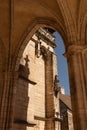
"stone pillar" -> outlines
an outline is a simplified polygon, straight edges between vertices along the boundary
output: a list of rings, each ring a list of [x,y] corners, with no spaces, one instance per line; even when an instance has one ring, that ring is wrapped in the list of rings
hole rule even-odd
[[[67,56],[69,72],[70,84],[71,99],[73,112],[74,122],[74,130],[85,130],[87,127],[87,51],[85,51],[87,47],[87,46],[76,45],[72,45],[68,47],[68,51],[66,55]]]
[[[14,84],[13,86],[14,76],[13,77],[14,73],[10,72],[3,72],[3,79],[4,81],[3,86],[2,101],[0,108],[1,109],[0,118],[0,130],[12,130],[13,118],[13,109],[14,103],[13,99],[14,91],[15,88],[13,88]]]
[[[46,82],[45,83],[46,86],[45,91],[45,98],[46,104],[45,102],[46,107],[45,112],[46,110],[46,119],[45,126],[45,130],[54,130],[54,123],[53,119],[54,115],[54,105],[53,90],[53,54],[48,50],[47,49],[45,60],[45,78]]]

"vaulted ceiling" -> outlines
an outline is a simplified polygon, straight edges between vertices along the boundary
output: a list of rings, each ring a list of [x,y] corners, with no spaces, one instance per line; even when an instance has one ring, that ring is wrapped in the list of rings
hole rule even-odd
[[[62,29],[64,30],[66,35],[68,36],[69,32],[72,33],[69,35],[72,37],[76,37],[75,33],[76,34],[78,34],[77,37],[78,40],[78,37],[81,25],[87,10],[87,1],[85,0],[5,0],[0,0],[0,38],[6,48],[8,48],[10,42],[11,45],[12,43],[12,48],[14,49],[20,41],[20,40],[26,31],[30,27],[31,27],[32,22],[36,19],[42,18],[43,19],[48,19],[56,21],[57,25],[56,23],[57,26],[61,26],[61,31]],[[70,31],[71,29],[71,32]]]

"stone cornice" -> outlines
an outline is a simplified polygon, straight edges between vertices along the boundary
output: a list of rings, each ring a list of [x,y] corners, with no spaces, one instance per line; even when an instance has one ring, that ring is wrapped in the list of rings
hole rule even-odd
[[[36,120],[45,121],[49,121],[49,120],[61,122],[63,120],[61,118],[51,117],[46,118],[48,117],[40,117],[35,115],[34,117]]]
[[[49,45],[54,48],[56,47],[55,40],[51,40],[50,38],[46,36],[47,35],[42,33],[38,30],[36,34],[38,36]],[[48,32],[49,36],[54,39],[56,38],[51,34]]]
[[[83,53],[86,49],[87,51],[87,45],[82,45],[78,44],[74,45],[76,44],[68,46],[66,53],[63,55],[68,58],[69,57],[73,55],[75,55],[79,53]]]

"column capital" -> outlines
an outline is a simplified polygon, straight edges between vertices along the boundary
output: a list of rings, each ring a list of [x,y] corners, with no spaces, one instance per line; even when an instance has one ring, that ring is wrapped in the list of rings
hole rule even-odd
[[[68,58],[69,57],[76,55],[79,53],[82,53],[86,48],[87,50],[87,45],[74,44],[73,45],[69,45],[67,48],[67,50],[65,54],[63,55]]]
[[[41,54],[43,57],[45,61],[49,59],[50,57],[51,59],[50,55],[51,57],[52,53],[49,49],[49,46],[47,49],[45,46],[41,46]]]

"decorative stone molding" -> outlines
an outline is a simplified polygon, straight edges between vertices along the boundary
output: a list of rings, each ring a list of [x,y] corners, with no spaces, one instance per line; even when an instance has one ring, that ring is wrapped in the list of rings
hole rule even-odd
[[[85,40],[86,27],[87,23],[87,11],[86,11],[81,19],[80,24],[81,22],[80,32],[81,30],[81,36],[80,34],[81,40],[81,44],[85,44],[86,41]]]
[[[55,45],[55,36],[51,34],[50,32],[48,32],[48,31],[42,28],[39,29],[36,34],[37,36],[41,37],[41,39],[42,39],[44,40],[47,41],[49,45],[49,42],[50,42],[51,44],[50,44],[52,46],[55,47],[56,45]],[[50,41],[48,42],[48,41]]]
[[[67,2],[63,0],[57,0],[57,2],[61,10],[61,12],[63,16],[65,24],[67,30],[68,40],[69,43],[72,42],[74,41],[72,40],[76,41],[76,26],[72,16],[71,13],[69,6]]]
[[[37,120],[44,121],[45,121],[49,120],[61,122],[63,120],[61,118],[51,117],[47,118],[36,116],[33,117]]]
[[[79,53],[82,53],[84,50],[85,52],[85,50],[87,47],[87,45],[70,45],[69,47],[68,45],[67,51],[64,55],[65,57],[69,57],[73,55],[75,55]]]

